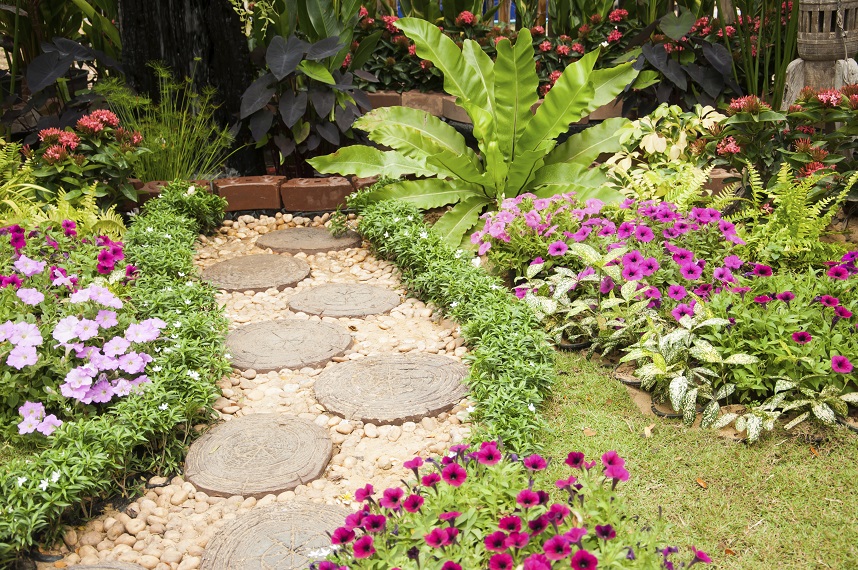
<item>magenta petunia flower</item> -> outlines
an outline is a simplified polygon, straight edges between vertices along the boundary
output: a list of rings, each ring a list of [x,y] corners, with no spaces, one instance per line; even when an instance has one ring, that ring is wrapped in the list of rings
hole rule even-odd
[[[648,257],[641,262],[640,266],[644,276],[649,276],[653,274],[660,269],[660,265],[658,261],[653,257]]]
[[[459,487],[467,478],[467,473],[465,469],[457,463],[452,463],[444,468],[442,471],[441,476],[445,482],[454,487]]]
[[[851,373],[854,367],[853,365],[847,357],[839,355],[832,356],[831,362],[832,370],[835,372],[840,373],[847,374]]]
[[[331,543],[335,545],[341,544],[345,544],[349,543],[354,540],[355,536],[354,530],[346,527],[338,527],[333,533],[331,537]]]
[[[499,529],[504,531],[508,533],[516,533],[520,532],[522,520],[517,516],[508,516],[500,519],[498,525]]]
[[[841,305],[835,307],[834,311],[837,316],[843,319],[847,319],[853,316],[853,313],[845,307]]]
[[[424,539],[426,543],[430,546],[434,548],[439,548],[446,545],[445,544],[447,540],[447,535],[442,528],[435,527],[428,534],[424,535]]]
[[[476,453],[476,457],[479,463],[486,465],[493,465],[499,462],[502,457],[501,453],[494,442],[490,442],[490,444],[484,446]]]
[[[694,254],[689,250],[681,248],[677,248],[673,253],[672,258],[677,264],[681,266],[692,263],[694,258]]]
[[[612,525],[608,524],[606,525],[595,525],[595,533],[596,537],[607,541],[612,539],[616,537],[616,532]]]
[[[556,535],[544,543],[543,546],[545,556],[550,560],[555,561],[567,558],[571,553],[571,549],[568,540],[562,535]]]
[[[826,307],[836,307],[840,302],[838,298],[828,295],[824,295],[819,298],[820,303]]]
[[[535,519],[528,522],[528,527],[531,531],[532,535],[536,536],[540,534],[546,530],[549,526],[550,522],[547,516],[543,514]]]
[[[773,273],[772,268],[769,266],[761,264],[755,264],[755,265],[751,273],[756,276],[766,277],[770,277]]]
[[[507,548],[506,544],[507,534],[500,530],[487,535],[484,539],[485,548],[490,551],[497,552],[504,552]]]
[[[795,295],[790,291],[786,291],[776,294],[775,298],[788,304],[791,301],[795,299]]]
[[[512,570],[514,567],[514,562],[512,557],[509,553],[494,554],[489,560],[489,570]]]
[[[532,454],[523,460],[524,465],[528,470],[535,471],[539,471],[544,470],[547,466],[546,460],[537,454]]]
[[[833,279],[844,280],[848,279],[849,275],[849,271],[845,268],[841,266],[835,266],[828,269],[826,273],[827,276],[833,278]]]
[[[675,318],[676,321],[680,321],[684,316],[693,316],[693,310],[691,306],[683,303],[678,305],[671,311],[671,315]]]
[[[462,566],[457,563],[452,561],[445,561],[443,565],[441,566],[441,570],[462,570]]]
[[[578,544],[580,547],[580,542],[583,537],[588,534],[587,529],[582,527],[572,527],[563,535],[572,543]]]
[[[551,561],[546,558],[543,554],[535,553],[527,557],[523,562],[523,570],[551,570]]]
[[[702,274],[703,270],[698,265],[691,263],[686,263],[680,267],[680,273],[682,277],[688,280],[695,280],[699,278]]]
[[[402,506],[407,512],[414,513],[418,512],[424,503],[424,499],[422,496],[415,494],[411,494],[402,502]]]
[[[623,467],[625,464],[625,460],[618,455],[616,451],[611,450],[605,453],[601,457],[602,464],[605,468],[613,466],[618,466]]]
[[[655,238],[653,231],[648,227],[643,225],[639,225],[635,230],[634,234],[636,239],[642,242],[647,243],[651,242]]]
[[[623,266],[638,265],[644,261],[643,255],[637,250],[632,250],[624,255],[621,259]]]
[[[400,507],[404,492],[401,488],[388,488],[383,491],[383,496],[379,501],[379,505],[385,508],[395,510]]]
[[[710,557],[703,551],[699,550],[692,546],[692,550],[694,553],[694,557],[692,561],[689,565],[689,568],[693,564],[699,562],[706,564],[710,564],[712,562]]]
[[[419,467],[423,466],[424,462],[423,459],[418,456],[411,460],[403,462],[403,467],[407,469],[414,470],[418,469]]]
[[[812,335],[805,331],[800,331],[792,333],[791,337],[793,341],[799,344],[803,345],[809,343],[812,339]]]
[[[371,497],[374,493],[374,488],[370,483],[365,486],[355,491],[355,497],[356,501],[361,502],[365,501],[367,498]]]
[[[607,294],[614,289],[615,285],[614,281],[612,280],[610,276],[605,276],[600,283],[600,289],[599,287],[600,294]]]
[[[636,281],[641,279],[645,276],[642,269],[640,265],[631,264],[624,267],[621,274],[623,279],[627,281]]]
[[[731,255],[724,258],[724,266],[730,269],[736,270],[740,268],[744,263],[737,255]]]
[[[686,297],[687,293],[686,289],[683,286],[676,284],[669,286],[668,291],[668,296],[673,299],[678,301]]]
[[[549,245],[548,250],[548,254],[554,256],[561,256],[565,254],[568,250],[568,246],[565,242],[561,240],[557,240]]]
[[[570,467],[576,469],[580,469],[583,465],[585,457],[584,453],[578,452],[570,452],[565,460],[565,464]]]
[[[519,505],[526,509],[533,507],[539,504],[539,495],[535,492],[529,489],[524,489],[517,494],[516,500]]]
[[[373,545],[374,541],[373,537],[365,535],[355,541],[353,545],[353,554],[355,558],[360,559],[367,558],[376,552],[376,550]]]
[[[530,537],[528,533],[513,532],[509,534],[506,540],[505,544],[507,548],[514,548],[519,550],[527,546],[529,542]]]
[[[761,304],[765,306],[769,302],[773,301],[773,298],[767,295],[759,295],[761,296],[757,296],[753,299],[755,303]]]
[[[571,568],[574,570],[592,570],[596,568],[598,564],[598,559],[587,550],[581,549],[574,554],[571,560]]]
[[[567,489],[572,487],[577,481],[577,477],[571,476],[565,479],[560,479],[555,482],[555,486],[559,489]]]
[[[447,522],[451,521],[455,521],[455,519],[461,516],[461,513],[456,511],[450,511],[448,512],[444,512],[439,515],[439,520]]]
[[[630,222],[622,222],[617,229],[617,238],[623,240],[628,238],[635,233],[635,227],[634,223]]]

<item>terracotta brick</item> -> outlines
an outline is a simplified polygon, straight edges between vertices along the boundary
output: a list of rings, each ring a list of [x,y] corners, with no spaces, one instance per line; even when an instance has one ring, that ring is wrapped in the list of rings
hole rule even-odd
[[[407,91],[402,93],[402,106],[408,107],[420,110],[425,111],[437,117],[443,116],[444,99],[444,95],[439,93],[425,93],[418,91]]]
[[[711,169],[709,180],[704,185],[704,189],[709,190],[713,196],[719,196],[728,185],[725,181],[727,178],[734,177],[739,177],[739,174],[735,171],[718,168]]]
[[[286,177],[280,176],[252,176],[245,177],[217,179],[213,181],[216,193],[227,200],[227,211],[274,209],[281,209],[279,187]]]
[[[344,206],[346,197],[355,190],[350,181],[343,177],[327,177],[325,178],[301,178],[291,179],[282,183],[280,188],[280,192],[284,209],[288,211],[303,212],[334,211],[339,206]]]
[[[443,101],[443,114],[447,119],[463,123],[470,124],[471,120],[465,111],[455,103],[456,97],[450,96],[444,96]]]
[[[603,120],[622,116],[623,104],[622,99],[616,98],[615,100],[593,111],[589,116],[589,120]]]
[[[378,176],[369,177],[361,178],[352,176],[348,178],[355,190],[360,190],[371,186],[377,182],[379,178]]]
[[[393,91],[379,91],[374,93],[366,93],[371,103],[373,108],[396,106],[401,106],[401,97],[400,93]]]

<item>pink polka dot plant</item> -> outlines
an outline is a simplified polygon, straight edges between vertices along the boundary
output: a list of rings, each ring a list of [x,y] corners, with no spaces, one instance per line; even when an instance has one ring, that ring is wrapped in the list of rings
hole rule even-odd
[[[328,559],[311,564],[313,570],[397,569],[461,570],[465,569],[528,570],[619,568],[686,568],[711,561],[705,553],[693,548],[681,554],[677,548],[662,543],[658,537],[664,526],[663,521],[644,522],[635,517],[616,487],[630,478],[625,460],[612,450],[589,462],[583,453],[573,452],[566,457],[563,476],[555,482],[550,492],[537,486],[537,481],[547,481],[550,461],[536,454],[523,457],[503,453],[497,442],[485,442],[473,450],[467,445],[454,445],[447,457],[425,459],[418,456],[402,465],[413,473],[410,481],[403,480],[405,486],[385,489],[380,494],[370,484],[356,491],[355,500],[361,504],[359,510],[345,518],[344,524],[332,532]]]

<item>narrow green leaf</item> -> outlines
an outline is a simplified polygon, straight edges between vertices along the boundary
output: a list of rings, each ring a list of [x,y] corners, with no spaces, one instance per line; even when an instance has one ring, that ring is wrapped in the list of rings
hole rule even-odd
[[[544,158],[547,165],[559,163],[574,163],[588,168],[601,153],[615,153],[622,149],[619,140],[621,132],[620,128],[629,121],[623,118],[611,118],[572,136],[554,149]]]
[[[434,224],[433,228],[442,238],[446,242],[453,247],[457,247],[470,229],[474,227],[479,219],[479,216],[492,201],[483,195],[471,195],[464,198]]]
[[[433,178],[423,180],[409,181],[401,181],[372,192],[368,194],[368,199],[372,201],[379,201],[387,199],[398,199],[412,204],[421,209],[428,209],[440,207],[458,202],[480,191],[479,187],[459,181],[450,181]]]
[[[506,39],[500,41],[496,46],[497,54],[495,65],[495,80],[494,96],[497,106],[497,128],[499,148],[508,161],[518,154],[516,144],[533,118],[531,108],[538,100],[537,90],[538,82],[534,61],[534,54],[529,30],[522,29],[514,46]]]

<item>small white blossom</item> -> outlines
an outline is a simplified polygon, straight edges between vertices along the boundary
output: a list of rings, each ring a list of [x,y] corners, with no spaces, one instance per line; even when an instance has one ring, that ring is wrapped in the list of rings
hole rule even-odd
[[[167,234],[165,233],[164,235],[166,239],[170,239],[172,238],[171,234]]]
[[[44,491],[46,491],[48,487],[49,484],[47,479],[44,479],[40,481],[39,488]]]
[[[193,302],[189,299],[187,299],[184,301],[186,305],[191,305],[192,303]]]
[[[160,372],[162,369],[162,367],[158,365],[154,366],[150,369],[154,372]]]
[[[423,231],[419,234],[420,238],[424,239],[428,237],[428,232],[424,231]]]
[[[536,410],[536,408],[533,403],[529,403],[528,406],[528,410],[532,412],[535,412]]]
[[[385,238],[388,238],[389,237],[389,233],[387,232],[385,232],[384,235]]]
[[[189,282],[186,282],[186,286],[191,287],[195,286],[195,282],[191,281],[187,281]]]
[[[481,263],[481,261],[479,257],[474,257],[471,261],[472,265],[476,267],[479,267]]]
[[[200,378],[200,376],[199,372],[195,371],[188,371],[187,373],[189,377],[190,377],[195,380],[199,380]]]
[[[22,476],[21,477],[17,477],[17,483],[18,487],[24,486],[22,485],[27,482],[27,478]]]
[[[192,184],[188,189],[186,193],[187,196],[193,195],[195,192],[195,188]]]
[[[472,413],[475,411],[475,407],[471,405],[466,408],[466,410],[468,413]]]
[[[454,257],[457,259],[461,258],[462,254],[464,253],[463,250],[459,249],[457,249],[454,254]]]
[[[174,339],[178,339],[179,337],[179,335],[175,333],[171,335],[170,334],[170,338]]]
[[[228,359],[232,359],[232,355],[228,353],[225,353],[224,356],[224,358]]]
[[[178,276],[181,277],[185,277],[185,273],[181,272],[178,272]]]
[[[450,303],[450,307],[453,308],[457,306],[458,304],[458,303],[454,301]]]
[[[166,410],[168,409],[168,405],[167,403],[163,403],[159,405],[159,409],[162,410]]]
[[[152,227],[147,227],[146,230],[148,232],[153,232],[154,230],[154,228]]]
[[[57,483],[61,475],[59,471],[54,471],[51,476],[51,482],[56,483]]]
[[[180,321],[176,321],[173,323],[174,327],[179,328],[183,325],[182,324]]]

